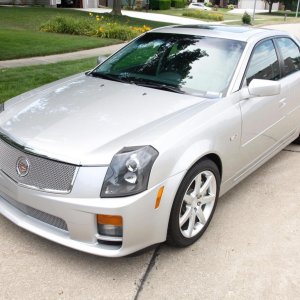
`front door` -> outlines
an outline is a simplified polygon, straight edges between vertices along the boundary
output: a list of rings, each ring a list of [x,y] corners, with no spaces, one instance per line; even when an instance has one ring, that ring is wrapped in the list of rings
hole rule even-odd
[[[240,107],[242,115],[241,159],[245,168],[241,170],[240,177],[245,172],[255,166],[262,159],[273,151],[286,133],[285,119],[286,111],[286,100],[282,95],[286,94],[287,85],[281,84],[281,92],[279,95],[264,97],[253,97],[249,99],[241,100]],[[280,69],[278,56],[273,41],[270,39],[261,42],[255,46],[246,72],[245,83],[248,86],[253,79],[280,80]]]

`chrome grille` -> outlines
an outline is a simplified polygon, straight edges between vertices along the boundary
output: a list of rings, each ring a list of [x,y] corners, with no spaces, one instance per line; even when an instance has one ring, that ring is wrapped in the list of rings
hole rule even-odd
[[[18,149],[1,140],[0,141],[0,169],[13,180],[19,184],[42,190],[57,192],[69,192],[71,191],[73,179],[75,175],[76,166],[60,162],[55,161],[45,158],[25,153]],[[19,176],[17,169],[17,162],[20,157],[25,157],[30,163],[29,173],[23,177]]]
[[[19,210],[28,216],[29,216],[42,222],[50,225],[65,231],[69,231],[66,223],[63,219],[41,211],[21,203],[15,200],[11,199],[7,199],[7,197],[6,196],[5,201],[6,201],[17,209]]]

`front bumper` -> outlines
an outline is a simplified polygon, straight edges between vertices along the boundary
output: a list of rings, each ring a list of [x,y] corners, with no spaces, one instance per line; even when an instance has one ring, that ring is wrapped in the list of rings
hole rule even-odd
[[[0,171],[0,213],[19,226],[38,235],[58,243],[78,250],[97,255],[111,257],[117,257],[130,254],[151,245],[165,241],[166,237],[170,212],[177,189],[184,175],[183,172],[169,178],[163,182],[140,194],[128,197],[100,199],[100,191],[107,167],[80,167],[72,190],[69,194],[58,194],[40,191],[20,186]],[[123,217],[123,234],[122,241],[118,244],[110,244],[102,243],[98,238],[96,214],[119,215]],[[164,192],[159,208],[155,210],[155,203],[158,191],[161,186],[164,186]],[[66,230],[52,225],[46,220],[50,219],[66,222]],[[36,214],[26,212],[27,207]]]

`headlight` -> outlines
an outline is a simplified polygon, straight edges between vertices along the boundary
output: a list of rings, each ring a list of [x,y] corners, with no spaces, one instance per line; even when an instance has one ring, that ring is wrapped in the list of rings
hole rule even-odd
[[[102,188],[101,193],[102,198],[127,196],[136,194],[144,191],[147,189],[150,173],[154,162],[158,155],[157,150],[150,146],[142,146],[138,147],[128,147],[124,148],[115,155],[112,160],[106,174]]]
[[[4,111],[4,103],[1,103],[0,106],[0,113]]]

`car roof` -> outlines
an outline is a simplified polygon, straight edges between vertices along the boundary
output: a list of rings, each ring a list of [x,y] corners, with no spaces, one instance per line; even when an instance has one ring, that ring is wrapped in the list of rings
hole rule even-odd
[[[248,26],[237,26],[219,25],[215,25],[198,24],[194,25],[179,25],[163,27],[152,30],[152,32],[170,33],[177,34],[182,34],[215,37],[236,40],[247,42],[251,40],[257,41],[268,37],[280,35],[289,35],[285,32],[271,29],[255,28]]]

